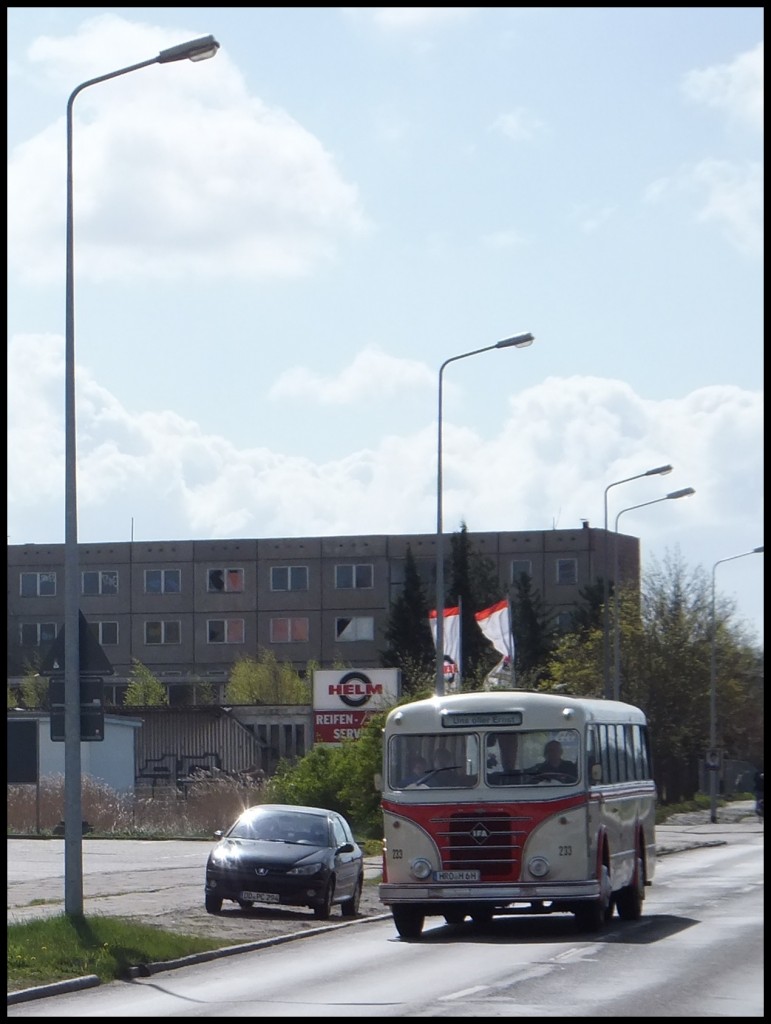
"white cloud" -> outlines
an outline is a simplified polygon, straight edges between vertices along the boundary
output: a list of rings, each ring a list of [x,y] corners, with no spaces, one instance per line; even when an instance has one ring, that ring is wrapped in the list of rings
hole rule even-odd
[[[345,181],[322,143],[285,113],[249,95],[240,73],[221,50],[213,60],[201,63],[181,62],[154,67],[84,90],[74,102],[73,170],[78,277],[90,279],[207,277],[248,278],[301,276],[336,258],[339,248],[369,228],[355,185]],[[61,243],[65,213],[65,128],[60,120],[12,150],[8,173],[9,263],[25,280],[54,281],[62,274]],[[127,66],[181,40],[180,36],[109,15],[86,22],[75,38],[39,39],[29,54],[54,81],[79,82],[104,71],[103,53],[109,53],[116,67]]]
[[[336,375],[322,375],[301,367],[296,367],[282,373],[270,390],[269,397],[275,400],[295,399],[314,402],[320,405],[352,405],[361,406],[364,394],[369,396],[374,388],[380,401],[404,394],[410,389],[419,388],[423,391],[436,385],[436,372],[430,372],[425,365],[417,361],[393,357],[375,346],[371,346],[355,356],[351,364]]]
[[[578,224],[581,230],[587,234],[593,234],[602,228],[615,215],[617,207],[613,205],[609,205],[594,207],[585,204],[573,210],[572,216],[573,220]]]
[[[697,203],[693,216],[697,223],[715,224],[723,233],[732,246],[750,258],[761,259],[763,252],[764,183],[762,165],[750,161],[742,165],[721,160],[706,159],[668,178],[661,178],[649,185],[644,196],[645,201],[656,203],[668,200],[677,194],[692,196]]]
[[[586,518],[599,527],[604,486],[651,466],[671,462],[677,470],[660,489],[655,480],[626,489],[630,502],[684,486],[694,486],[698,496],[678,511],[677,530],[762,526],[762,394],[719,385],[666,401],[645,400],[622,382],[587,376],[549,379],[510,398],[509,411],[497,437],[485,439],[447,419],[443,425],[444,514],[448,531],[465,519],[472,530],[570,528]],[[240,448],[226,438],[204,434],[196,424],[171,412],[130,412],[83,370],[78,370],[79,502],[83,540],[112,540],[125,535],[131,517],[141,509],[144,537],[288,536],[431,531],[435,522],[435,423],[403,437],[393,432],[372,449],[352,449],[345,457],[323,463],[260,449]],[[61,534],[63,475],[61,408],[63,361],[62,339],[50,336],[14,337],[9,349],[9,535],[12,543],[55,541]],[[432,394],[436,383],[434,370],[409,360],[402,363],[370,348],[335,378],[319,379],[299,369],[274,390],[294,389],[312,420],[312,407],[366,392],[368,406],[391,402],[401,380]],[[643,519],[646,536],[664,530],[668,517],[660,513]]]
[[[545,122],[524,108],[519,108],[500,115],[493,121],[492,129],[500,133],[510,140],[515,142],[532,141],[547,134],[547,127]]]
[[[479,12],[482,8],[473,8],[455,7],[451,8],[435,7],[385,7],[381,8],[344,8],[348,11],[367,14],[378,27],[393,30],[410,30],[466,20]]]
[[[764,127],[764,45],[762,41],[753,49],[738,56],[732,63],[719,65],[689,72],[683,79],[682,88],[687,99],[727,112],[734,119],[743,121],[761,134]]]

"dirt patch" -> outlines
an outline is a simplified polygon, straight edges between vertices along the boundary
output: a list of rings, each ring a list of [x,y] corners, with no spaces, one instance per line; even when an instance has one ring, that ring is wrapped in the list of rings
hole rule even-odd
[[[366,882],[363,890],[358,918],[343,918],[339,906],[335,906],[328,920],[318,920],[311,910],[302,908],[283,908],[255,906],[245,910],[228,901],[223,904],[222,911],[216,915],[207,914],[201,898],[187,906],[177,906],[159,911],[123,914],[136,921],[181,934],[213,938],[227,945],[236,945],[260,941],[319,928],[387,914],[387,910],[377,896],[377,882]]]

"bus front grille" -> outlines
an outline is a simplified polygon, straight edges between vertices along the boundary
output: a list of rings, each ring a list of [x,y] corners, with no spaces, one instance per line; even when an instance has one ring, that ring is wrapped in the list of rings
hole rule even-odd
[[[443,867],[448,870],[459,870],[480,869],[482,881],[518,879],[520,874],[522,850],[533,823],[530,818],[497,813],[476,813],[460,812],[434,820],[434,833],[442,854]]]

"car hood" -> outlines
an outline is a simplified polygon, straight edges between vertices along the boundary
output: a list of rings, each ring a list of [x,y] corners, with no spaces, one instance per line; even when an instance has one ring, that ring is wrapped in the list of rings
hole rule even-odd
[[[296,864],[323,860],[331,851],[325,848],[311,847],[301,844],[261,840],[241,839],[224,839],[210,852],[209,859],[220,863],[236,861],[243,864],[268,864],[284,867],[290,867]]]

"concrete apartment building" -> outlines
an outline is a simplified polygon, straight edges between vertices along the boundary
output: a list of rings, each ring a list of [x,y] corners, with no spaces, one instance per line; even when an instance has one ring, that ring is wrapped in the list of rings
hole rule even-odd
[[[197,704],[196,685],[206,683],[221,701],[234,662],[265,648],[301,670],[312,660],[324,668],[342,665],[366,669],[380,667],[391,604],[402,592],[406,551],[409,545],[423,580],[430,608],[434,603],[436,535],[416,534],[268,539],[80,543],[81,611],[94,629],[115,673],[105,679],[105,698],[119,705],[135,659],[148,667],[168,688],[171,705]],[[591,528],[586,520],[576,529],[467,533],[471,547],[494,563],[504,593],[524,571],[560,624],[566,626],[583,588],[604,577],[613,578],[613,565],[618,564],[620,581],[640,585],[640,551],[638,538]],[[8,545],[8,683],[17,685],[30,665],[38,665],[58,634],[64,619],[64,544],[58,544]],[[445,554],[449,561],[450,535],[445,535]]]

